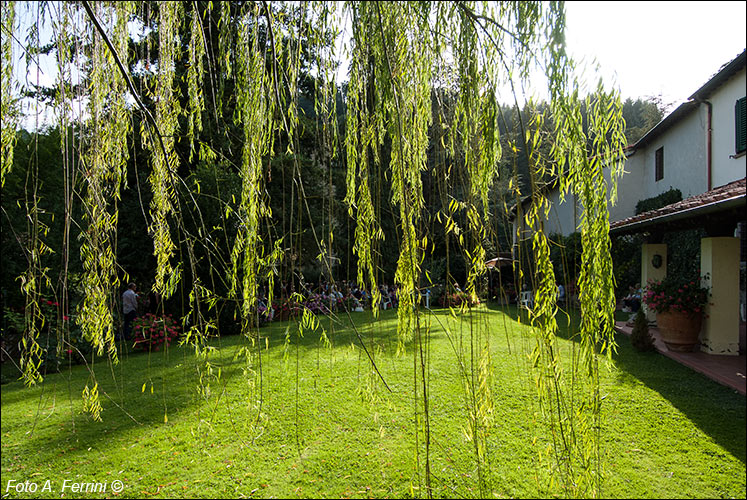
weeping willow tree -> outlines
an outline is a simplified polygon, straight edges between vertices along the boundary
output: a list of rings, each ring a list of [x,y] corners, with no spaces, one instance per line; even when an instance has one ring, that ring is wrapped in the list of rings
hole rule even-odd
[[[153,197],[147,214],[156,265],[153,290],[167,297],[187,289],[189,309],[182,318],[200,363],[202,394],[213,379],[208,336],[216,334],[217,280],[226,279],[226,300],[236,301],[246,342],[242,352],[252,384],[257,420],[262,412],[262,358],[256,320],[260,285],[269,282],[270,300],[278,263],[302,250],[293,239],[303,221],[312,222],[299,155],[299,80],[304,69],[316,77],[315,111],[323,132],[318,136],[326,161],[344,161],[347,166],[345,203],[355,222],[353,252],[357,260],[357,281],[371,292],[375,315],[382,299],[377,280],[381,242],[394,236],[399,247],[394,280],[399,289],[397,352],[403,357],[412,345],[416,468],[422,492],[432,497],[429,361],[430,317],[421,305],[422,263],[429,248],[423,178],[435,176],[445,208],[437,215],[447,237],[456,241],[465,260],[467,295],[479,295],[486,277],[486,247],[494,238],[489,197],[497,179],[506,141],[500,136],[501,99],[510,99],[519,108],[517,88],[546,86],[549,102],[548,114],[534,113],[508,141],[508,156],[524,155],[529,165],[529,193],[521,192],[515,176],[511,184],[516,201],[530,194],[532,206],[522,217],[532,231],[534,306],[529,318],[535,337],[531,367],[549,443],[539,450],[548,472],[541,488],[574,497],[601,495],[599,357],[613,353],[612,316],[614,304],[607,206],[616,196],[614,180],[621,172],[623,125],[619,96],[599,86],[588,98],[564,46],[565,17],[562,2],[300,2],[280,8],[266,1],[241,3],[152,2],[158,33],[152,48],[156,58],[136,89],[127,67],[130,56],[128,23],[139,7],[131,2],[84,2],[55,9],[60,84],[56,102],[63,127],[75,120],[83,132],[77,146],[81,159],[77,173],[84,186],[80,197],[85,226],[80,256],[85,272],[86,297],[78,309],[78,323],[98,355],[118,362],[112,313],[119,280],[115,262],[119,193],[125,187],[132,114],[142,115],[140,135],[151,167],[148,182]],[[582,316],[580,351],[571,373],[565,373],[558,348],[554,273],[543,225],[550,208],[538,189],[541,182],[557,178],[562,191],[581,200],[583,253],[579,284]],[[456,359],[463,380],[467,437],[473,445],[480,495],[490,492],[490,436],[496,402],[492,397],[491,333],[480,316],[464,303],[459,312],[469,316],[468,353]],[[240,180],[239,197],[221,207],[226,217],[234,217],[229,255],[222,254],[209,235],[213,221],[204,221],[195,200],[201,186],[186,184],[182,172],[197,160],[214,169],[222,150],[203,133],[208,125],[218,131],[239,130],[241,151],[236,171]],[[12,104],[12,44],[15,2],[2,2],[3,180],[11,167],[15,110]],[[280,235],[273,228],[267,185],[271,162],[281,154],[292,159],[288,220]],[[30,227],[29,270],[23,291],[30,306],[42,294],[38,255],[44,248],[44,227],[35,223]],[[40,383],[37,312],[29,306],[24,378],[27,384]],[[85,61],[76,68],[87,75],[88,87],[73,94],[70,84],[72,37],[83,40]],[[338,131],[336,66],[348,64],[344,134]],[[329,235],[318,235],[311,225],[320,261],[330,268],[333,239],[330,221]],[[86,410],[95,418],[102,417],[93,367],[91,388],[85,387]],[[307,309],[298,323],[298,338],[313,330],[329,342],[321,325]],[[209,285],[197,276],[198,246],[214,268]],[[391,205],[397,225],[394,235],[382,230],[382,203]],[[344,54],[335,52],[346,17],[351,27]],[[186,106],[180,106],[178,78],[186,65]],[[387,386],[363,337],[357,336],[383,386]],[[443,149],[444,162],[428,161],[434,143]],[[177,137],[185,136],[190,154],[178,155]],[[74,118],[70,110],[73,103],[86,102],[86,111]],[[434,96],[448,96],[451,108],[434,106]],[[613,169],[611,191],[602,176],[605,167]],[[541,132],[546,121],[552,124],[551,138]],[[35,220],[33,200],[27,205],[31,222]],[[383,192],[381,178],[389,179],[390,192]],[[73,9],[81,15],[70,22]]]

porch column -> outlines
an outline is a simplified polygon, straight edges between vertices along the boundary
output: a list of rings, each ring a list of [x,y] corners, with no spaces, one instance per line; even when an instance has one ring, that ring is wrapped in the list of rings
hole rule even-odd
[[[641,259],[641,286],[645,288],[649,280],[661,280],[666,277],[667,261],[667,245],[659,243],[644,243],[642,246]],[[651,311],[642,303],[642,307],[645,314],[649,321],[655,321],[656,317],[655,312]]]
[[[712,354],[739,355],[739,281],[740,271],[739,266],[740,256],[739,239],[731,237],[710,237],[701,239],[701,276],[710,275],[710,281],[705,283],[710,285],[712,295],[706,308],[707,317],[704,318],[701,336],[702,351]]]

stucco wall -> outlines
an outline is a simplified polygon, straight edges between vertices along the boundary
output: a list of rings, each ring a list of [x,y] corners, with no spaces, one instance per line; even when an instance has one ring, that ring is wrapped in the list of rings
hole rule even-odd
[[[706,150],[705,134],[707,119],[706,106],[701,107],[680,120],[664,133],[654,139],[644,148],[637,151],[634,156],[641,156],[642,170],[640,191],[634,195],[640,200],[650,198],[658,195],[672,188],[679,189],[682,193],[683,199],[707,191]],[[663,180],[655,181],[655,151],[663,146],[664,168]]]
[[[571,234],[577,230],[579,221],[579,216],[581,209],[577,205],[574,210],[574,196],[568,192],[563,203],[560,202],[559,190],[555,189],[548,196],[551,206],[549,213],[548,218],[545,222],[545,234],[560,234],[564,236]]]
[[[618,196],[615,205],[608,204],[608,208],[610,215],[610,223],[619,220],[635,215],[635,209],[636,205],[640,199],[638,194],[642,192],[642,177],[640,174],[644,168],[643,160],[645,155],[635,154],[626,159],[622,176],[617,180],[618,192]],[[608,186],[608,193],[611,193],[611,172],[609,168],[605,168],[604,172],[604,176]]]
[[[747,166],[747,156],[742,155],[738,158],[732,158],[735,154],[735,114],[734,109],[736,101],[745,96],[747,84],[747,69],[743,68],[741,72],[735,75],[717,90],[709,99],[713,106],[712,127],[712,187],[718,187],[744,177]]]

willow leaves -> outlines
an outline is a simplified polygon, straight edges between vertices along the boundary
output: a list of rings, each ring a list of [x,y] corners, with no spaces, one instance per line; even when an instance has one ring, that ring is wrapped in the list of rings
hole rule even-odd
[[[607,206],[617,193],[604,182],[603,168],[611,167],[613,181],[621,170],[622,122],[618,97],[601,88],[584,103],[563,46],[564,14],[562,4],[554,2],[346,2],[342,8],[352,19],[347,88],[338,88],[336,81],[337,4],[326,2],[296,2],[284,10],[262,1],[238,4],[158,2],[158,64],[151,89],[156,118],[140,131],[152,165],[149,230],[156,262],[154,290],[169,298],[181,283],[182,263],[176,262],[177,250],[187,250],[192,278],[188,336],[205,371],[200,373],[203,387],[212,376],[207,335],[217,327],[203,317],[202,302],[212,311],[222,298],[238,305],[244,333],[254,342],[259,284],[268,281],[271,301],[276,263],[283,257],[282,238],[262,226],[270,220],[266,175],[280,143],[293,164],[293,193],[307,210],[299,159],[299,84],[305,62],[302,38],[317,61],[315,114],[322,126],[323,162],[338,158],[337,98],[346,105],[345,156],[347,167],[345,201],[355,222],[353,252],[357,259],[357,281],[371,290],[374,314],[380,309],[378,248],[383,239],[381,199],[391,206],[399,245],[394,280],[399,289],[397,352],[413,345],[417,470],[421,473],[421,449],[424,444],[426,492],[431,495],[429,459],[429,327],[420,310],[421,266],[429,246],[423,179],[435,168],[428,155],[440,138],[433,137],[435,115],[446,135],[441,145],[448,163],[441,172],[444,233],[457,239],[466,261],[466,291],[472,298],[482,292],[492,217],[489,197],[494,189],[503,150],[499,130],[501,88],[518,104],[515,87],[528,84],[532,66],[538,65],[548,77],[550,115],[535,114],[512,144],[512,154],[521,149],[530,166],[533,203],[524,218],[533,229],[535,307],[530,316],[535,333],[534,374],[551,441],[552,472],[569,496],[599,494],[601,473],[598,437],[600,406],[597,352],[609,355],[614,348],[612,333],[613,284],[609,247]],[[80,177],[85,185],[82,257],[86,292],[77,322],[98,353],[117,359],[112,311],[118,282],[115,254],[120,191],[125,185],[130,127],[126,80],[115,68],[114,52],[128,61],[128,20],[135,7],[132,2],[95,2],[94,14],[109,31],[114,50],[109,49],[89,22],[85,28],[90,69]],[[220,207],[236,219],[235,232],[226,238],[225,264],[228,297],[219,298],[195,272],[194,234],[175,241],[176,230],[185,233],[180,202],[183,186],[177,140],[183,135],[189,143],[189,165],[196,149],[205,168],[215,168],[218,146],[201,142],[209,116],[222,128],[224,101],[229,103],[240,144],[237,199]],[[582,315],[579,375],[566,376],[557,346],[555,280],[547,238],[541,227],[549,209],[537,186],[551,178],[581,201],[583,252],[579,284]],[[461,365],[470,440],[474,443],[482,494],[489,493],[491,434],[497,403],[492,397],[491,333],[468,307],[472,362]],[[13,32],[13,2],[3,2],[2,77],[2,179],[12,165],[12,136],[5,125],[12,123],[9,32]],[[40,352],[32,331],[26,350],[29,380],[33,382]],[[85,392],[87,411],[99,418],[98,384]],[[310,311],[304,311],[298,335],[320,328]],[[543,121],[551,123],[551,154],[541,153]],[[185,64],[186,100],[181,109],[177,68]],[[28,297],[38,295],[39,268],[27,278]],[[434,114],[434,100],[448,99],[451,113]],[[327,250],[314,235],[320,253],[333,252],[331,208]],[[233,79],[233,95],[226,94],[223,79]],[[208,86],[213,94],[213,110],[203,95]],[[389,193],[381,193],[382,177],[391,183]],[[585,389],[580,399],[572,392],[581,385]]]
[[[13,57],[13,37],[15,21],[15,1],[3,0],[0,6],[1,10],[2,26],[0,33],[0,62],[2,66],[0,73],[1,82],[0,93],[0,117],[2,124],[0,147],[1,160],[0,169],[0,185],[4,186],[6,176],[13,164],[13,151],[15,143],[16,112],[14,108],[13,83],[14,62]]]

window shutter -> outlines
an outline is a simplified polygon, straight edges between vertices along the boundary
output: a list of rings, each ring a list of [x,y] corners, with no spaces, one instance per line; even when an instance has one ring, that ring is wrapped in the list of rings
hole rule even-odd
[[[663,146],[655,151],[655,181],[659,181],[663,179],[664,174],[663,151]]]
[[[737,100],[735,106],[735,149],[736,153],[741,153],[747,151],[747,105],[746,98],[744,97]]]

